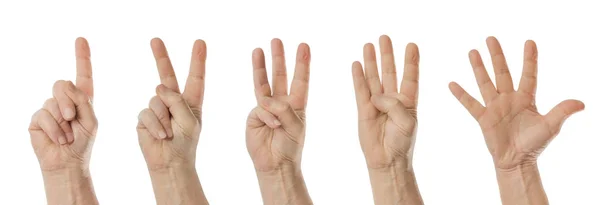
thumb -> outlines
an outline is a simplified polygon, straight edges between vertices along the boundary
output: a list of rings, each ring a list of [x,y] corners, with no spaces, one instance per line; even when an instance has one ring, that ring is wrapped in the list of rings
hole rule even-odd
[[[389,115],[391,118],[396,124],[399,124],[405,120],[407,116],[411,113],[408,112],[406,107],[396,98],[382,95],[375,95],[371,97],[371,101],[376,108],[380,111]],[[412,116],[410,117],[414,117],[416,116]]]
[[[557,133],[566,119],[573,114],[584,109],[585,106],[584,103],[578,100],[565,100],[560,103],[550,110],[544,117],[549,126],[552,131]]]
[[[165,85],[161,84],[156,88],[157,95],[168,109],[171,115],[177,124],[180,125],[187,137],[193,137],[192,135],[195,131],[198,121],[193,114],[189,106],[186,101],[182,98],[181,94],[178,93],[168,88]]]
[[[304,126],[302,121],[290,105],[286,102],[276,100],[270,97],[262,97],[259,101],[259,105],[264,109],[278,118],[284,130],[285,130],[296,137],[300,135],[304,130]]]

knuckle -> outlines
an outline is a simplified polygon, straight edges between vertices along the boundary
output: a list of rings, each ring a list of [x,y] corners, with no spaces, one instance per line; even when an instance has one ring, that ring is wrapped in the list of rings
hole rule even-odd
[[[40,114],[41,113],[43,109],[40,109],[35,112],[34,113],[31,117],[31,120],[34,121],[38,118],[39,118]]]
[[[62,91],[66,82],[67,81],[62,80],[59,80],[55,81],[55,82],[53,86],[53,91],[55,92]]]
[[[50,108],[57,104],[56,99],[52,98],[49,98],[44,102],[43,107],[46,108]]]

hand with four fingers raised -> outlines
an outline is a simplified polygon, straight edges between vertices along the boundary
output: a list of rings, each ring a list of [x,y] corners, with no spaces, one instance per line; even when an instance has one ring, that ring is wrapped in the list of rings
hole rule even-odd
[[[264,203],[269,205],[288,204],[313,204],[308,194],[301,171],[301,159],[305,136],[305,113],[308,91],[310,53],[309,46],[303,43],[299,45],[297,51],[295,72],[289,94],[283,43],[278,39],[273,39],[271,43],[272,63],[272,87],[269,85],[264,54],[262,49],[258,48],[253,51],[252,57],[255,94],[258,105],[250,113],[247,120],[246,135],[246,142],[248,151],[253,161],[259,180]]]
[[[584,109],[584,105],[581,101],[573,100],[566,100],[557,105],[545,115],[539,114],[535,102],[535,98],[537,83],[537,60],[538,54],[536,44],[532,41],[527,41],[524,48],[523,69],[518,90],[514,89],[512,79],[501,46],[495,37],[489,37],[486,42],[491,56],[495,78],[496,86],[492,83],[479,54],[475,49],[468,54],[482,96],[485,103],[485,107],[454,82],[450,83],[449,88],[453,94],[479,123],[489,150],[492,156],[497,172],[503,204],[548,204],[541,182],[537,168],[537,159],[539,155],[559,132],[564,121],[572,114]]]
[[[360,143],[365,156],[370,175],[375,204],[423,204],[417,185],[412,167],[412,157],[416,135],[417,123],[417,111],[419,64],[419,52],[416,44],[411,43],[406,46],[403,76],[399,92],[398,87],[395,61],[391,40],[388,36],[382,35],[379,40],[381,59],[381,80],[378,72],[375,48],[370,42],[363,47],[364,63],[364,71],[360,62],[353,62],[352,69],[358,114],[358,126]]]
[[[33,115],[29,128],[32,146],[39,161],[44,180],[47,200],[49,205],[72,204],[97,204],[89,169],[90,158],[98,123],[92,106],[93,88],[92,71],[90,57],[90,51],[88,43],[84,38],[77,38],[76,43],[76,64],[77,72],[76,85],[69,81],[58,80],[53,87],[53,96],[44,103],[43,108],[39,110]]]
[[[196,150],[201,128],[201,114],[204,91],[204,84],[206,53],[206,45],[204,41],[198,40],[194,43],[189,73],[184,92],[180,92],[177,80],[165,46],[159,38],[151,40],[151,45],[158,69],[161,82],[156,88],[156,95],[150,101],[148,107],[140,112],[137,130],[139,138],[139,143],[148,166],[153,184],[157,204],[208,204],[203,192],[195,167]]]

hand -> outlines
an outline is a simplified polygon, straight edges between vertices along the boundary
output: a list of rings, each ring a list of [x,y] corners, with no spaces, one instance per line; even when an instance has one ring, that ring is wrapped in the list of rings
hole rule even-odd
[[[372,44],[366,44],[363,49],[365,65],[364,73],[360,62],[354,62],[352,68],[359,119],[359,134],[361,146],[366,158],[369,169],[387,168],[397,163],[407,164],[410,166],[415,138],[417,123],[418,78],[419,54],[418,47],[413,43],[406,45],[404,73],[399,93],[398,88],[392,43],[389,37],[384,35],[379,38],[380,47],[382,74],[383,81],[380,81],[377,66],[375,50]]]
[[[42,109],[38,110],[33,116],[29,129],[31,137],[31,142],[41,167],[42,171],[57,171],[67,169],[75,169],[88,170],[91,152],[97,128],[97,122],[91,102],[93,95],[93,88],[92,71],[90,57],[90,51],[88,43],[84,38],[78,38],[76,42],[76,58],[77,72],[76,85],[69,81],[60,80],[55,82],[53,89],[53,98],[48,99],[44,104]]]
[[[98,204],[94,191],[89,169],[90,158],[98,123],[92,106],[93,88],[92,71],[90,57],[90,51],[88,43],[84,38],[77,38],[76,43],[76,66],[77,70],[76,85],[69,81],[57,81],[53,88],[53,98],[48,99],[44,104],[43,108],[39,110],[34,114],[29,127],[31,142],[41,167],[46,193],[47,203],[51,205],[58,204]]]
[[[149,169],[152,171],[176,167],[195,168],[196,149],[201,128],[201,114],[204,90],[205,65],[206,57],[206,44],[200,40],[196,41],[193,47],[190,70],[184,92],[180,94],[178,83],[166,49],[164,43],[157,38],[152,40],[151,44],[161,80],[161,84],[156,89],[157,95],[150,100],[149,107],[141,111],[139,115],[139,122],[137,127],[139,142]]]
[[[557,105],[546,115],[541,115],[538,111],[535,104],[535,95],[537,83],[537,51],[536,44],[532,41],[526,41],[524,51],[524,62],[522,74],[518,90],[514,90],[511,76],[502,50],[496,38],[491,37],[487,39],[487,45],[491,56],[496,78],[496,88],[487,73],[479,54],[476,50],[472,50],[469,54],[470,61],[481,93],[485,102],[486,108],[470,95],[460,86],[454,82],[450,83],[449,88],[453,94],[479,123],[483,133],[489,150],[493,157],[496,168],[502,170],[510,170],[522,165],[535,165],[538,156],[554,137],[558,134],[563,123],[570,115],[584,109],[584,105],[581,101],[573,100],[566,100]]]
[[[281,168],[285,164],[299,167],[305,136],[305,111],[307,100],[308,90],[310,55],[309,45],[303,43],[298,46],[294,78],[291,85],[291,90],[289,95],[287,89],[287,76],[285,64],[283,44],[279,39],[273,39],[271,45],[273,64],[273,85],[271,90],[267,76],[264,54],[261,48],[254,49],[252,56],[255,93],[258,104],[250,113],[247,120],[246,137],[247,148],[257,170],[266,172]]]

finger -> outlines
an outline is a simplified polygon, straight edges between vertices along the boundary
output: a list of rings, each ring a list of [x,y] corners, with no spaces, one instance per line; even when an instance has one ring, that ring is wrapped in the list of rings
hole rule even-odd
[[[138,115],[139,122],[143,124],[143,125],[154,138],[159,139],[165,139],[167,136],[166,132],[164,128],[158,118],[153,112],[151,109],[147,108],[140,112],[139,117]]]
[[[272,86],[273,92],[273,96],[280,96],[287,95],[287,74],[285,62],[285,57],[283,45],[280,39],[275,38],[271,42],[272,64],[272,70],[273,68],[272,76],[273,82]]]
[[[397,93],[398,89],[396,69],[394,57],[393,48],[391,40],[387,35],[382,35],[379,39],[380,53],[381,57],[382,75],[382,79],[383,89],[384,93]]]
[[[275,116],[281,122],[281,126],[288,132],[295,137],[298,137],[303,131],[303,123],[296,113],[288,103],[276,100],[270,97],[263,97],[260,101],[259,105],[265,110],[269,112]]]
[[[491,57],[494,69],[495,76],[497,88],[499,93],[504,92],[510,92],[514,91],[512,79],[507,65],[506,60],[501,47],[498,41],[495,37],[488,37],[486,41]]]
[[[406,108],[405,107],[397,98],[385,96],[383,95],[376,95],[378,96],[373,96],[371,97],[371,101],[376,108],[380,111],[384,113],[387,113],[390,117],[396,124],[400,125],[405,124],[400,122],[403,122],[406,118],[406,116],[416,117],[417,116],[412,116],[408,113]]]
[[[66,144],[67,142],[65,135],[60,126],[54,119],[52,115],[47,111],[43,109],[41,109],[35,114],[34,115],[32,123],[33,124],[42,129],[44,132],[54,143],[59,144]]]
[[[203,101],[205,81],[205,64],[207,55],[207,51],[205,42],[201,40],[197,40],[194,44],[192,53],[190,69],[185,88],[183,95],[184,98],[188,103],[190,107],[195,113],[199,113],[201,109]]]
[[[450,90],[452,93],[461,103],[469,112],[476,120],[479,120],[480,116],[484,113],[485,109],[481,104],[464,90],[461,86],[454,82],[451,82],[449,85]]]
[[[66,137],[68,143],[69,143],[73,142],[74,138],[73,130],[72,129],[70,125],[69,121],[65,120],[62,115],[57,101],[53,98],[49,98],[45,103],[44,102],[43,109],[47,111],[51,114],[53,118],[59,125]]]
[[[161,81],[161,83],[168,87],[169,89],[173,90],[178,93],[180,92],[179,89],[177,79],[167,51],[165,46],[162,40],[158,38],[151,39],[151,46],[153,54],[155,59]]]
[[[266,69],[265,59],[263,50],[259,48],[255,48],[253,52],[252,58],[253,70],[253,76],[254,82],[255,94],[257,101],[262,97],[267,96],[271,96],[271,89],[268,80]]]
[[[567,118],[573,114],[582,110],[586,107],[583,102],[576,100],[565,100],[560,103],[550,110],[544,117],[549,126],[552,131],[556,133],[560,130],[562,125]]]
[[[255,111],[256,111],[257,117],[265,124],[269,127],[274,129],[279,127],[281,126],[281,122],[278,120],[276,116],[267,111],[260,107],[257,107]]]
[[[534,41],[528,40],[525,44],[524,52],[523,67],[522,75],[520,80],[519,87],[519,91],[527,93],[535,97],[537,84],[538,65],[537,61],[538,55],[537,47]]]
[[[84,93],[88,95],[90,99],[93,99],[94,93],[93,86],[92,69],[91,62],[90,58],[91,54],[88,42],[85,38],[80,37],[76,39],[76,66],[77,72],[76,83],[76,87],[83,91]]]
[[[355,61],[352,65],[352,71],[354,86],[356,101],[358,106],[364,105],[369,103],[370,99],[370,93],[363,71],[362,66],[359,61]]]
[[[60,110],[63,119],[69,121],[73,120],[76,114],[75,106],[73,102],[67,93],[70,89],[68,84],[73,84],[69,81],[58,80],[60,81],[56,81],[53,87],[53,97],[57,100]]]
[[[381,82],[380,81],[378,71],[375,50],[373,44],[369,43],[366,43],[363,49],[363,55],[365,67],[365,74],[367,82],[370,92],[372,95],[381,94],[382,92]]]
[[[406,47],[405,56],[405,62],[403,76],[401,84],[400,93],[409,99],[413,104],[406,104],[407,107],[416,107],[418,100],[418,91],[419,83],[418,85],[419,77],[419,62],[420,58],[419,51],[417,45],[413,43],[409,43]]]
[[[79,123],[90,133],[84,133],[91,136],[95,133],[97,126],[97,120],[93,108],[91,104],[91,100],[87,94],[77,88],[72,82],[68,81],[57,81],[54,86],[53,92],[58,104],[64,119],[70,121],[78,118]],[[66,111],[66,108],[70,109],[74,113],[70,114],[71,111]],[[65,117],[65,112],[72,117]]]
[[[166,87],[166,86],[162,84],[157,87],[156,91],[161,100],[166,106],[168,108],[171,115],[179,127],[180,126],[185,132],[186,137],[196,137],[191,134],[197,130],[195,130],[198,123],[197,119],[192,113],[188,105],[185,101],[180,94]]]
[[[294,98],[293,102],[299,102],[293,104],[293,109],[302,109],[306,108],[308,96],[310,72],[310,67],[311,55],[309,46],[305,43],[301,43],[298,47],[296,57],[296,63],[294,77],[291,85],[290,96]]]
[[[154,96],[150,101],[149,103],[149,107],[153,112],[154,114],[158,119],[162,126],[165,130],[167,135],[169,138],[173,137],[173,133],[171,123],[171,118],[169,110],[167,107],[158,96]]]
[[[478,51],[476,50],[471,50],[469,53],[469,59],[481,94],[483,98],[486,105],[495,98],[498,94],[496,89],[489,76]]]

